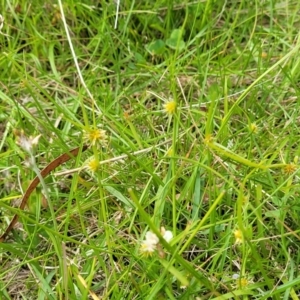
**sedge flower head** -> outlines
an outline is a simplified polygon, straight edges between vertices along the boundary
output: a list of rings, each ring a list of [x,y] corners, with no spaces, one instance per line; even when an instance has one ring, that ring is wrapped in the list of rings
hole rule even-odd
[[[158,237],[153,233],[149,231],[146,234],[145,239],[142,243],[140,249],[143,255],[144,254],[146,256],[151,256],[154,252],[156,249],[157,245],[159,241]]]
[[[286,164],[284,167],[284,172],[289,175],[293,174],[297,169],[297,165],[293,163],[289,163],[291,164]]]
[[[16,141],[17,144],[25,151],[29,154],[31,154],[33,153],[33,149],[38,143],[38,141],[41,135],[35,136],[37,137],[31,137],[33,136],[28,137],[25,135],[23,130],[19,132],[17,131],[15,131],[15,135],[17,136]]]
[[[164,227],[161,227],[161,234],[162,234],[164,239],[169,243],[171,241],[173,237],[173,233],[171,231],[167,230],[166,231]]]
[[[156,249],[156,244],[154,244],[147,240],[144,240],[141,245],[140,251],[141,251],[143,255],[148,256],[152,256],[152,255]]]
[[[157,234],[155,234],[150,231],[146,232],[145,240],[150,243],[154,245],[157,245],[159,241],[159,238],[155,235]]]
[[[95,146],[96,144],[105,145],[107,141],[107,138],[106,131],[102,129],[97,128],[95,129],[90,129],[86,131],[84,136],[87,143],[92,146]]]
[[[253,283],[253,280],[246,275],[247,276],[240,277],[240,275],[238,274],[233,274],[232,277],[232,279],[236,281],[236,287],[237,289],[241,289],[246,288],[249,284]]]
[[[140,250],[144,256],[151,256],[159,247],[159,239],[157,236],[157,235],[150,231],[148,231],[145,236],[145,240],[142,242]],[[164,239],[168,242],[173,238],[173,235],[171,231],[165,230],[162,226],[161,230],[161,234],[162,234]]]
[[[213,136],[211,134],[207,134],[204,139],[204,143],[207,145],[208,145],[213,142]]]
[[[251,123],[249,126],[249,129],[251,133],[257,133],[258,129],[258,127],[255,123]]]
[[[261,58],[267,58],[268,57],[268,53],[263,51],[261,54]]]
[[[172,147],[170,147],[167,151],[166,155],[169,157],[175,156],[174,155],[174,148]]]
[[[87,163],[87,167],[90,171],[94,173],[95,172],[98,170],[99,166],[99,160],[95,159],[96,158],[91,158]]]
[[[241,244],[243,241],[243,235],[241,230],[238,229],[234,231],[235,243],[236,244]]]
[[[172,101],[168,101],[165,105],[164,103],[164,109],[166,113],[170,115],[174,114],[177,106],[176,102],[173,99]]]
[[[239,286],[242,288],[244,288],[249,285],[249,282],[247,278],[241,278],[239,281]]]

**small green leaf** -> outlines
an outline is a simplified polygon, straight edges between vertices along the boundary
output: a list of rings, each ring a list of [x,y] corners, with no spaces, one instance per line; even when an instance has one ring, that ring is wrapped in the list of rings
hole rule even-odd
[[[276,218],[276,219],[280,217],[281,211],[279,210],[274,210],[270,211],[266,211],[265,213],[265,217],[267,217]]]
[[[139,63],[145,63],[146,61],[143,55],[137,52],[135,52],[134,57],[136,62]]]
[[[173,30],[171,34],[170,39],[178,40],[181,39],[182,35],[182,29],[177,29]]]
[[[145,46],[147,51],[152,55],[160,55],[164,53],[165,49],[165,42],[160,39],[158,39]]]
[[[184,49],[185,47],[185,43],[182,39],[182,33],[183,33],[181,29],[176,29],[172,31],[170,38],[166,40],[166,42],[167,46],[174,50],[178,49],[180,51]]]

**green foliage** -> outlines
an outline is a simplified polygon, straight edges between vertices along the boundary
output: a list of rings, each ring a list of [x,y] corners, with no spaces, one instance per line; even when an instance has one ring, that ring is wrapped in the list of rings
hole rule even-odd
[[[1,53],[0,58],[0,192],[1,234],[15,213],[19,216],[19,223],[0,246],[0,299],[157,299],[298,299],[300,294],[299,255],[299,114],[299,44],[298,30],[300,4],[296,1],[147,1],[120,1],[119,11],[115,1],[65,1],[54,4],[43,1],[22,1],[5,1],[1,11],[4,21],[0,34]],[[40,187],[34,191],[25,210],[18,209],[18,201],[36,174],[32,162],[28,164],[29,154],[16,143],[15,130],[23,130],[27,137],[41,136],[33,154],[40,170],[60,155],[89,142],[86,133],[105,133],[107,139],[95,139],[95,145],[60,166],[43,180],[46,188]],[[158,238],[154,244],[147,244],[147,231],[152,231]],[[173,232],[173,238],[169,243],[163,238],[165,230]],[[155,250],[152,254],[141,250],[141,244]],[[167,112],[166,105],[171,103],[174,109]]]
[[[165,51],[165,42],[160,39],[156,40],[151,43],[146,45],[146,48],[148,52],[152,55],[159,55],[164,53]]]
[[[171,34],[170,36],[171,37],[166,40],[166,45],[172,49],[174,50],[178,50],[180,53],[185,47],[185,43],[182,39],[182,37],[183,33],[181,29],[174,29]]]

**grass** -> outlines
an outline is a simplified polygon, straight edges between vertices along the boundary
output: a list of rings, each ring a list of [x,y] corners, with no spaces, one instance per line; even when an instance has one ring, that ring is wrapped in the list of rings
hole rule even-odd
[[[299,56],[300,42],[298,33],[300,4],[296,1],[126,1],[120,1],[119,12],[114,1],[66,1],[53,4],[36,1],[35,5],[23,0],[6,2],[1,13],[4,19],[1,35],[0,78],[0,122],[1,230],[2,234],[15,213],[19,215],[19,223],[0,246],[0,299],[296,299],[300,296],[299,243],[299,124]],[[28,137],[41,136],[34,150],[36,164],[40,170],[60,155],[87,143],[89,150],[81,152],[43,179],[46,190],[39,187],[33,192],[25,211],[18,209],[20,198],[38,171],[28,164],[29,153],[19,146],[15,130],[22,131]],[[149,230],[160,238],[151,256],[141,252]],[[95,144],[85,135],[99,129],[108,136],[106,143],[94,136]],[[169,243],[163,239],[164,229],[173,232],[173,238]]]

